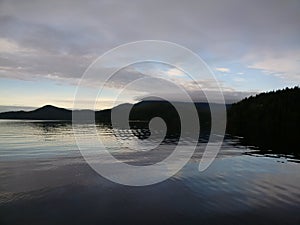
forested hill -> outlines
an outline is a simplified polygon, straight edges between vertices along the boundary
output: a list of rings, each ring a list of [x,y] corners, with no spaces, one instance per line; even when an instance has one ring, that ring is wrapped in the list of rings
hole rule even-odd
[[[293,88],[288,88],[281,90],[258,94],[258,95],[247,98],[233,105],[228,112],[227,132],[230,134],[244,137],[244,143],[257,146],[263,149],[269,149],[283,153],[300,153],[300,87],[295,87]]]
[[[300,87],[295,87],[282,90],[259,94],[245,99],[228,107],[227,133],[231,135],[243,137],[244,144],[256,146],[262,149],[268,149],[283,153],[296,153],[300,154]],[[180,119],[175,109],[168,102],[160,101],[143,101],[133,105],[125,104],[113,108],[121,111],[128,107],[132,107],[130,118],[131,121],[144,121],[149,122],[151,118],[159,116],[164,119],[170,131],[180,130]],[[48,105],[41,108],[27,112],[21,111],[0,113],[0,119],[20,119],[43,120],[71,120],[73,111]],[[210,111],[208,103],[194,103],[198,112],[201,126],[201,131],[205,133],[210,130]],[[95,113],[95,120],[102,122],[110,122],[111,113],[111,109],[98,111],[82,110],[75,111],[83,115]],[[180,103],[180,107],[185,107],[185,103]]]

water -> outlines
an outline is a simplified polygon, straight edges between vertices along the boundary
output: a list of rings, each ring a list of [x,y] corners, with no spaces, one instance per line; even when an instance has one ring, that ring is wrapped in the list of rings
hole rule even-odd
[[[79,152],[74,139],[71,123],[62,122],[32,121],[9,121],[1,120],[0,125],[0,224],[157,224],[300,224],[300,163],[291,157],[271,155],[260,155],[243,146],[239,145],[237,140],[226,138],[221,151],[211,166],[203,172],[198,172],[198,165],[202,154],[199,150],[184,168],[174,176],[161,183],[144,187],[133,187],[116,184],[109,181],[100,176],[87,165]],[[113,131],[108,126],[98,125],[97,130],[106,143],[110,143],[111,150],[115,156],[129,163],[140,165],[148,164],[154,161],[163,159],[176,145],[176,140],[168,139],[159,148],[154,158],[142,152],[136,152],[120,148],[111,141],[115,138]],[[132,131],[119,131],[120,138],[128,142],[132,140]],[[85,138],[90,141],[88,131]]]

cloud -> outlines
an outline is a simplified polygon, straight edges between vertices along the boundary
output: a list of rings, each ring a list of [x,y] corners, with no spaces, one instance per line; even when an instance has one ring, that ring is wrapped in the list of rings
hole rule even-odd
[[[256,69],[258,74],[265,72],[272,76],[288,81],[291,85],[299,83],[299,71],[300,2],[296,0],[291,0],[283,4],[281,0],[256,0],[250,1],[226,0],[222,1],[212,0],[190,0],[183,2],[178,0],[150,1],[131,0],[127,1],[107,0],[76,1],[66,0],[41,1],[30,0],[26,1],[8,0],[1,0],[0,8],[0,77],[24,80],[50,79],[58,82],[76,85],[87,67],[99,56],[112,48],[128,42],[146,39],[154,39],[170,41],[186,46],[204,58],[208,65],[223,73],[229,73],[233,71],[244,71],[244,78],[247,82],[247,70]],[[128,71],[118,78],[114,79],[110,85],[116,88],[120,87],[138,77],[155,75],[156,71],[152,69],[151,71]],[[173,81],[185,86],[189,90],[195,89],[193,84],[183,80],[179,71],[173,68],[163,71],[172,77]],[[214,90],[212,82],[208,80],[202,80],[203,88]],[[226,86],[222,84],[225,90],[232,93],[236,91],[229,81]],[[244,67],[237,70],[229,66],[237,62]],[[159,18],[159,22],[152,17]],[[227,67],[218,67],[225,64]],[[142,90],[143,86],[136,89]],[[88,85],[94,85],[91,81]]]
[[[230,69],[228,68],[223,67],[219,67],[214,70],[225,73],[229,73],[230,71]]]
[[[173,68],[169,69],[166,73],[171,76],[180,76],[178,77],[182,76],[185,76],[184,72],[176,68]]]
[[[29,53],[33,51],[32,49],[26,48],[20,46],[15,42],[14,42],[11,40],[6,39],[2,38],[0,38],[0,53],[14,54],[15,53]]]
[[[193,102],[208,102],[206,97],[206,93],[212,96],[212,102],[210,103],[223,103],[216,96],[218,95],[213,91],[209,90],[204,92],[205,91],[197,90],[199,91],[189,92],[189,94]],[[257,92],[241,92],[235,91],[237,92],[227,91],[223,91],[224,98],[226,104],[231,104],[237,102],[246,97],[257,94]],[[182,96],[175,92],[167,92],[169,93],[164,93],[162,96],[173,101],[183,101]],[[157,96],[160,96],[156,94],[152,95],[150,94],[142,96],[138,96],[136,99],[137,101],[146,100],[158,100]]]
[[[242,83],[240,82],[244,82],[247,80],[245,78],[237,77],[233,79],[235,80],[233,81],[237,82]]]
[[[264,56],[259,60],[255,61],[251,64],[248,67],[252,69],[256,69],[261,70],[268,74],[278,76],[284,79],[284,78],[288,78],[291,80],[300,81],[300,51],[296,51],[292,52],[289,52],[285,54],[268,55]]]

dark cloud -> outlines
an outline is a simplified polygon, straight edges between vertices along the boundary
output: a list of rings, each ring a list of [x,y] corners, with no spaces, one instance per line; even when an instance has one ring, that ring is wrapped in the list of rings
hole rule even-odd
[[[232,61],[242,63],[246,69],[252,68],[267,72],[272,75],[279,75],[296,83],[299,81],[300,39],[300,2],[296,0],[283,1],[279,0],[233,0],[181,1],[177,0],[143,1],[138,0],[122,1],[111,0],[91,1],[34,1],[1,0],[0,5],[0,76],[18,79],[35,79],[39,77],[76,83],[90,63],[98,56],[117,45],[133,41],[147,39],[155,39],[171,41],[185,46],[198,53],[205,58],[208,64],[212,66],[225,64]],[[113,82],[116,87],[130,81],[132,76],[128,73],[120,79]],[[281,62],[283,66],[273,66]]]

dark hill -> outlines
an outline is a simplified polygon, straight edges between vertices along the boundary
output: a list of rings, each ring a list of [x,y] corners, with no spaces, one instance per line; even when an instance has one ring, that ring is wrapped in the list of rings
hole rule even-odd
[[[130,118],[132,120],[140,120],[149,121],[155,117],[159,117],[163,119],[166,123],[167,127],[173,130],[180,130],[180,118],[178,113],[174,106],[170,103],[166,101],[159,101],[153,100],[155,101],[143,101],[135,104],[131,111]],[[201,125],[201,129],[207,131],[210,129],[210,109],[208,103],[195,103],[196,110],[198,111],[199,119]],[[184,109],[188,109],[191,103],[179,102],[175,102],[176,106]]]
[[[228,112],[227,132],[230,134],[244,137],[243,141],[245,144],[257,146],[263,149],[270,149],[282,153],[300,153],[300,144],[299,140],[300,134],[300,90],[299,86],[294,88],[287,88],[283,90],[274,91],[267,93],[262,93],[245,99],[235,104],[233,104]]]
[[[121,116],[123,111],[127,110],[132,107],[129,118],[132,122],[129,124],[133,127],[140,126],[137,128],[148,128],[148,124],[151,119],[155,117],[160,117],[164,119],[168,128],[171,133],[178,133],[180,130],[180,119],[176,110],[170,102],[156,100],[154,101],[143,101],[133,105],[129,104],[123,104],[116,106],[113,110],[119,111]],[[10,112],[0,113],[0,119],[18,119],[41,120],[72,120],[72,111],[67,109],[55,107],[56,106],[47,105],[35,110],[26,112],[24,111]],[[96,121],[110,123],[111,119],[111,113],[112,109],[108,109],[104,110],[94,112],[91,110],[76,110],[77,116],[81,120],[77,122],[91,122],[84,119],[86,118],[91,118],[90,115],[94,113]],[[210,111],[208,103],[195,103],[195,105],[199,115],[202,132],[209,133],[210,127]],[[187,108],[190,103],[179,102],[175,103],[182,108]],[[125,117],[123,121],[128,121]]]
[[[244,144],[255,146],[268,150],[270,149],[282,153],[300,153],[300,145],[298,141],[300,134],[300,87],[295,87],[282,90],[259,94],[255,96],[252,96],[230,106],[227,106],[228,109],[227,133],[234,136],[242,136]],[[114,110],[122,111],[132,106],[132,109],[129,116],[130,120],[135,122],[130,124],[134,126],[138,125],[147,128],[149,121],[155,117],[160,117],[164,119],[167,124],[168,129],[176,132],[180,130],[180,121],[178,113],[175,109],[169,102],[156,100],[150,101],[143,101],[133,105],[129,104],[123,104],[114,108]],[[0,119],[19,119],[42,120],[72,120],[72,111],[67,109],[47,105],[35,110],[26,112],[22,111],[0,113]],[[205,135],[209,133],[210,129],[210,109],[208,103],[194,103],[199,115],[201,130]],[[76,110],[77,113],[81,113],[82,117],[95,113],[95,119],[100,122],[106,122],[110,123],[111,113],[111,109],[101,110],[102,111],[82,110]],[[184,108],[191,103],[178,102],[177,105]]]
[[[133,120],[147,121],[154,117],[159,116],[163,118],[168,121],[175,121],[175,117],[179,117],[175,109],[169,102],[163,101],[143,101],[133,105],[129,104],[122,104],[117,106],[112,109],[120,111],[133,107],[130,114],[130,119]],[[0,119],[20,119],[43,120],[72,120],[72,111],[67,109],[57,107],[50,105],[46,105],[42,107],[35,110],[29,111],[18,111],[6,112],[0,113]],[[96,120],[103,121],[110,121],[111,109],[104,109],[106,110],[95,111],[95,115]],[[196,107],[198,111],[206,114],[210,112],[209,107],[207,103],[196,103]],[[75,110],[75,112],[84,114],[89,113],[94,113],[94,111],[90,110]],[[185,105],[191,103],[177,103],[184,107]],[[209,119],[209,115],[205,115],[208,116]]]
[[[40,120],[70,120],[72,115],[72,111],[63,108],[59,108],[54,106],[48,105],[42,107],[32,111],[27,111],[29,112],[22,111],[8,112],[0,113],[0,119],[21,119]]]

